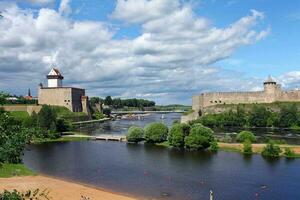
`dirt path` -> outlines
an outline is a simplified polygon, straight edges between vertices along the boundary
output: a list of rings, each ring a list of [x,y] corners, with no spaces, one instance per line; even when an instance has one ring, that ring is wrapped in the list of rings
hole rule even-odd
[[[29,189],[33,190],[38,188],[42,190],[46,189],[50,192],[49,195],[53,200],[81,200],[81,196],[87,197],[91,200],[134,200],[134,198],[128,197],[122,195],[116,194],[102,190],[97,189],[92,187],[86,186],[79,184],[42,176],[28,176],[24,177],[0,178],[0,191],[3,191],[4,189],[9,190],[17,189],[19,191],[25,191]]]

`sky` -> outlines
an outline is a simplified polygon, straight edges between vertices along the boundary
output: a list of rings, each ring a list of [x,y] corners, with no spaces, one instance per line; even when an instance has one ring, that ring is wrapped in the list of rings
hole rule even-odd
[[[155,101],[159,104],[191,104],[191,97],[204,92],[227,91],[251,91],[262,90],[262,82],[270,75],[280,83],[284,89],[300,88],[300,0],[143,0],[0,0],[0,85],[0,90],[19,95],[26,95],[28,88],[36,95],[39,82],[47,85],[46,76],[52,66],[56,66],[64,76],[64,86],[69,86],[85,88],[87,95],[104,97],[108,95],[124,98],[143,98]]]

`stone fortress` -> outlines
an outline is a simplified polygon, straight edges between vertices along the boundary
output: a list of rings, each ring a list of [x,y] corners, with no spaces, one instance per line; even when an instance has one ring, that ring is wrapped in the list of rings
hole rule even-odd
[[[281,85],[277,84],[275,80],[274,81],[270,75],[267,80],[263,83],[264,87],[264,91],[248,92],[220,92],[204,93],[192,97],[192,105],[193,113],[186,116],[182,116],[181,122],[185,122],[196,119],[200,116],[205,114],[207,109],[214,106],[218,105],[235,104],[270,103],[277,102],[293,102],[300,101],[300,90],[295,90],[285,91],[281,89]]]
[[[90,115],[89,105],[88,98],[85,94],[85,89],[80,88],[68,87],[63,86],[62,80],[64,79],[64,78],[58,69],[52,68],[48,75],[46,76],[48,80],[48,87],[44,87],[40,84],[38,92],[38,104],[41,105],[45,105],[63,106],[69,109],[70,111],[75,112],[83,112],[89,115]]]

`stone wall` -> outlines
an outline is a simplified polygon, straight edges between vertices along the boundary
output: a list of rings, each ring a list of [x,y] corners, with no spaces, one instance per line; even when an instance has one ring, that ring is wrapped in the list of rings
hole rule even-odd
[[[12,112],[15,111],[21,111],[26,112],[30,115],[34,112],[38,113],[41,110],[42,106],[34,105],[8,105],[4,106],[0,106],[2,108],[6,111]]]

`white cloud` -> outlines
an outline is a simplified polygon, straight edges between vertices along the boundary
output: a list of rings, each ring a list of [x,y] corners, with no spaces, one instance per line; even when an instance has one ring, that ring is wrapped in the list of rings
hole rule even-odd
[[[159,18],[163,17],[171,13],[179,7],[179,2],[176,0],[117,0],[115,11],[113,12],[112,17],[115,19],[123,20],[129,23],[139,23]]]
[[[290,71],[292,72],[288,72],[280,76],[279,79],[284,87],[291,88],[300,88],[300,71]]]
[[[72,9],[71,11],[70,0],[61,0],[61,2],[59,8],[59,13],[63,15],[67,15],[71,13]]]
[[[4,18],[0,19],[0,78],[4,83],[4,88],[12,89],[17,92],[26,91],[29,86],[34,87],[45,78],[51,64],[56,63],[64,74],[66,83],[79,87],[85,87],[90,95],[109,95],[127,97],[147,97],[164,103],[183,102],[188,102],[193,94],[206,90],[208,91],[240,89],[243,84],[243,90],[254,88],[258,82],[250,82],[244,79],[242,74],[231,71],[226,71],[219,67],[213,66],[215,62],[228,57],[241,46],[254,43],[266,36],[267,30],[258,30],[256,26],[264,17],[263,13],[253,10],[250,15],[246,16],[224,28],[219,28],[211,25],[208,19],[197,16],[189,5],[179,5],[179,1],[142,1],[137,6],[137,11],[132,11],[133,0],[123,1],[119,0],[113,16],[119,19],[124,19],[129,23],[142,22],[142,33],[134,39],[114,39],[115,30],[111,29],[107,23],[92,21],[74,21],[65,16],[69,1],[62,2],[59,11],[43,8],[36,13],[31,10],[23,10],[15,6],[9,6],[3,10]],[[124,16],[120,17],[118,7],[122,3]],[[141,19],[136,18],[140,9],[144,14]],[[167,2],[172,9],[166,7]],[[124,13],[130,10],[134,13]]]

